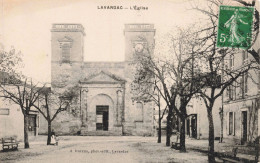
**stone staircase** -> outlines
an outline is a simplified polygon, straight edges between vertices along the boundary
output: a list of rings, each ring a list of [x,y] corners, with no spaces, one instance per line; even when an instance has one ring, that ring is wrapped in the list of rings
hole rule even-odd
[[[92,131],[88,131],[88,127],[82,127],[81,130],[81,135],[84,136],[122,136],[122,126],[116,126],[118,127],[113,127],[113,129],[108,131],[99,130],[97,131],[92,129]]]
[[[84,136],[121,136],[122,134],[122,132],[108,131],[87,131],[81,130],[81,135]]]

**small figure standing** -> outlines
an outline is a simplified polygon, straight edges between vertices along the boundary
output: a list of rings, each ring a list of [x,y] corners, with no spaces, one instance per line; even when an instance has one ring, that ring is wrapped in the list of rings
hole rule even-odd
[[[51,140],[50,144],[52,145],[56,145],[56,136],[54,130],[52,130],[51,135]]]

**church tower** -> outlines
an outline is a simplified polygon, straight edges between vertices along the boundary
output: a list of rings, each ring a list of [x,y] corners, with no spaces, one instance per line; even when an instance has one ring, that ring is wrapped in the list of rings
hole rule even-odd
[[[142,53],[148,50],[151,56],[153,54],[153,52],[155,41],[154,39],[155,33],[154,25],[152,24],[127,24],[126,23],[124,32],[125,38],[125,61],[130,61],[133,59],[134,53]]]
[[[131,84],[134,79],[135,71],[135,67],[132,63],[136,54],[140,55],[144,54],[153,55],[154,48],[155,42],[154,35],[155,37],[155,30],[153,24],[126,24],[124,32],[125,38],[125,78],[127,82],[125,91],[127,96],[125,96],[125,111],[124,116],[125,114],[124,127],[124,134],[141,135],[145,135],[149,136],[154,134],[153,123],[153,118],[154,104],[153,102],[139,101],[134,100],[135,98],[131,90]]]
[[[84,62],[84,35],[85,37],[84,27],[80,24],[53,24],[51,31],[51,49],[52,53],[51,58],[51,77],[52,87],[57,88],[63,88],[69,86],[74,86],[80,80],[82,69]]]

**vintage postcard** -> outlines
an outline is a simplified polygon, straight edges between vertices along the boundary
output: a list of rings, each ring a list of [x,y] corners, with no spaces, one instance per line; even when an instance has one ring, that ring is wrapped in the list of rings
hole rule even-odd
[[[259,162],[260,115],[259,66],[260,61],[259,20],[260,0],[86,0],[0,0],[0,146],[0,162],[8,163],[69,162],[116,162],[120,163],[151,162]]]

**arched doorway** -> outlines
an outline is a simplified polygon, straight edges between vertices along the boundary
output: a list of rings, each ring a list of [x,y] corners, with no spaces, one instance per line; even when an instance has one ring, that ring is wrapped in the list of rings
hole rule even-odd
[[[112,99],[109,95],[103,94],[99,94],[95,96],[94,96],[91,101],[90,104],[90,112],[94,113],[92,114],[95,118],[93,120],[91,124],[93,129],[94,128],[97,131],[110,131],[114,123],[114,103]]]

